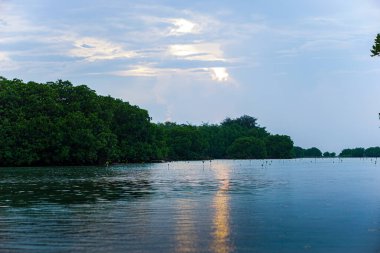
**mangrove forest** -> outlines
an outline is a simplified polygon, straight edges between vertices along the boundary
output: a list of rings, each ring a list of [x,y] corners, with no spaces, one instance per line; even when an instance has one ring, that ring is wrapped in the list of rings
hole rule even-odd
[[[111,163],[141,162],[232,158],[235,159],[294,158],[293,142],[289,136],[284,135],[270,134],[265,128],[258,125],[256,118],[245,115],[236,119],[227,118],[219,124],[204,124],[199,126],[188,124],[178,124],[173,122],[153,123],[147,111],[127,102],[107,96],[97,95],[95,91],[84,85],[75,86],[68,81],[49,82],[45,83],[27,82],[17,79],[9,80],[0,76],[0,166],[69,165],[91,165]]]

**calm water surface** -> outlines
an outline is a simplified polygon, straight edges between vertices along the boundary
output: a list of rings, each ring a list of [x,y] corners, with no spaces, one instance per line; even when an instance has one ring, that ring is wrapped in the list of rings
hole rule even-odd
[[[353,252],[357,253],[380,252],[380,165],[369,159],[319,159],[294,160],[232,161],[218,160],[210,162],[185,162],[104,167],[36,168],[0,168],[0,252],[222,252]]]

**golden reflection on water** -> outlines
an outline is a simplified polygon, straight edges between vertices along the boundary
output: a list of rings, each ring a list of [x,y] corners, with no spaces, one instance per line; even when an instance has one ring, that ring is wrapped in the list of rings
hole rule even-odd
[[[198,239],[196,232],[196,227],[194,223],[195,219],[193,212],[195,203],[188,199],[180,199],[178,202],[178,208],[177,206],[178,214],[175,218],[176,220],[176,252],[181,253],[185,253],[198,252],[199,250],[197,247],[196,243]]]
[[[196,215],[195,211],[201,208],[208,208],[206,213],[211,213],[210,219],[206,221],[210,226],[211,243],[209,245],[209,251],[217,253],[226,253],[234,251],[230,238],[230,197],[228,193],[230,186],[230,169],[227,165],[221,164],[213,164],[212,169],[214,173],[215,179],[219,184],[216,192],[212,199],[211,205],[207,207],[201,207],[196,199],[187,198],[181,199],[177,201],[177,212],[174,218],[175,222],[176,235],[175,242],[176,243],[175,252],[182,253],[205,251],[205,249],[201,248],[200,241],[202,239],[202,235],[198,235],[197,225],[203,225],[196,222],[200,219]]]
[[[212,235],[213,239],[211,246],[212,251],[218,253],[224,253],[231,252],[233,249],[230,240],[230,224],[229,215],[230,217],[229,208],[230,210],[229,202],[230,198],[228,192],[230,186],[229,175],[229,167],[221,164],[217,164],[216,168],[215,166],[216,179],[220,182],[218,190],[213,199],[214,216],[213,219],[213,231]]]

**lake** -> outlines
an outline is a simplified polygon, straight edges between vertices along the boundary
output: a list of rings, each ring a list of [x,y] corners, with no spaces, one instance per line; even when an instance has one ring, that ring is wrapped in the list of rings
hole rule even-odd
[[[216,252],[220,253],[235,252],[330,252],[380,252],[380,167],[375,159],[337,159],[252,160],[223,160],[122,165],[106,167],[0,168],[0,252]]]

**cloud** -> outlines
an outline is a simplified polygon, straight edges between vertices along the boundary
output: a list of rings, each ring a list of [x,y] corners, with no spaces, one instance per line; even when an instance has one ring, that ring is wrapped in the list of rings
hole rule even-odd
[[[2,71],[6,71],[13,70],[18,68],[16,64],[10,57],[8,53],[0,51],[0,68]]]
[[[221,45],[217,43],[196,43],[194,44],[180,44],[170,45],[168,48],[168,52],[170,55],[188,60],[207,61],[227,61],[223,56],[223,52],[221,49]]]
[[[204,69],[200,68],[166,68],[154,67],[152,63],[147,65],[137,65],[131,66],[126,70],[119,71],[115,71],[110,74],[112,74],[120,76],[126,76],[124,77],[130,76],[151,77],[165,76],[172,75],[176,75],[187,74],[196,73],[200,71],[204,71]]]
[[[173,35],[178,36],[188,34],[195,34],[200,33],[201,30],[199,25],[193,22],[183,18],[178,18],[180,19],[165,19],[170,23],[171,23],[173,27],[169,29],[169,35]]]
[[[0,21],[0,28],[1,26],[0,32],[1,38],[7,34],[11,35],[10,34],[14,35],[20,33],[28,33],[26,34],[42,32],[42,33],[48,29],[46,27],[33,24],[26,18],[24,13],[20,9],[17,5],[13,5],[10,1],[8,2],[4,2],[4,6],[0,6],[0,12],[1,16]]]
[[[171,37],[179,37],[187,35],[201,35],[205,32],[203,25],[199,23],[199,21],[192,18],[181,17],[175,18],[169,17],[161,17],[149,15],[142,15],[134,18],[138,21],[144,26],[144,30],[138,30],[132,31],[132,33],[144,39],[143,42],[152,42],[152,40],[164,40]],[[119,19],[113,19],[114,26],[124,26],[120,24],[124,21]],[[147,32],[149,36],[145,36]],[[123,27],[125,28],[128,26]]]
[[[228,81],[229,77],[229,73],[228,73],[226,68],[222,67],[212,67],[214,68],[210,68],[206,69],[209,70],[213,81],[223,82]]]
[[[118,76],[141,77],[153,77],[184,76],[191,79],[220,82],[230,82],[230,77],[226,67],[233,67],[234,63],[232,59],[225,56],[226,45],[232,40],[226,39],[225,35],[237,30],[236,25],[240,27],[242,23],[225,22],[220,20],[217,15],[211,15],[187,9],[181,9],[160,5],[143,9],[134,4],[129,11],[114,12],[111,18],[100,15],[99,20],[91,23],[83,17],[74,15],[72,20],[61,22],[51,19],[46,22],[41,22],[30,14],[27,9],[21,8],[16,4],[9,4],[7,12],[0,19],[0,44],[12,49],[7,52],[7,62],[2,58],[2,67],[5,61],[11,67],[9,55],[19,66],[30,66],[29,71],[40,70],[45,68],[44,64],[48,59],[50,64],[57,63],[57,68],[62,67],[67,75],[80,73],[84,75],[91,73],[111,73]],[[245,34],[251,29],[243,29]],[[83,73],[84,68],[87,72]]]
[[[88,37],[84,38],[78,39],[73,42],[75,48],[69,50],[69,55],[74,57],[85,58],[86,60],[91,62],[99,60],[111,60],[121,58],[130,58],[137,57],[137,53],[133,51],[128,51],[123,49],[123,46],[112,42],[95,38]]]
[[[0,60],[1,62],[9,60],[9,59],[8,55],[4,52],[0,52]]]
[[[157,4],[149,5],[140,5],[136,8],[140,15],[134,17],[142,22],[149,27],[155,27],[160,26],[161,30],[155,30],[155,35],[165,37],[169,37],[173,36],[178,37],[185,35],[207,35],[208,38],[218,34],[224,27],[225,29],[224,23],[217,19],[216,16],[203,13],[189,9],[183,9]],[[163,28],[162,25],[166,25]]]
[[[152,77],[157,76],[163,74],[163,71],[159,69],[148,66],[138,65],[136,66],[132,66],[130,69],[121,71],[116,71],[112,73],[112,74],[120,76],[125,76],[125,77],[129,76],[146,77]]]
[[[223,67],[198,68],[164,68],[156,67],[148,65],[137,65],[135,66],[131,66],[128,70],[117,71],[110,73],[113,75],[128,77],[128,76],[141,77],[157,77],[161,76],[186,75],[191,75],[194,79],[194,77],[198,76],[198,79],[203,79],[207,75],[209,75],[213,81],[222,82],[226,82],[230,80],[229,75],[227,68]]]

